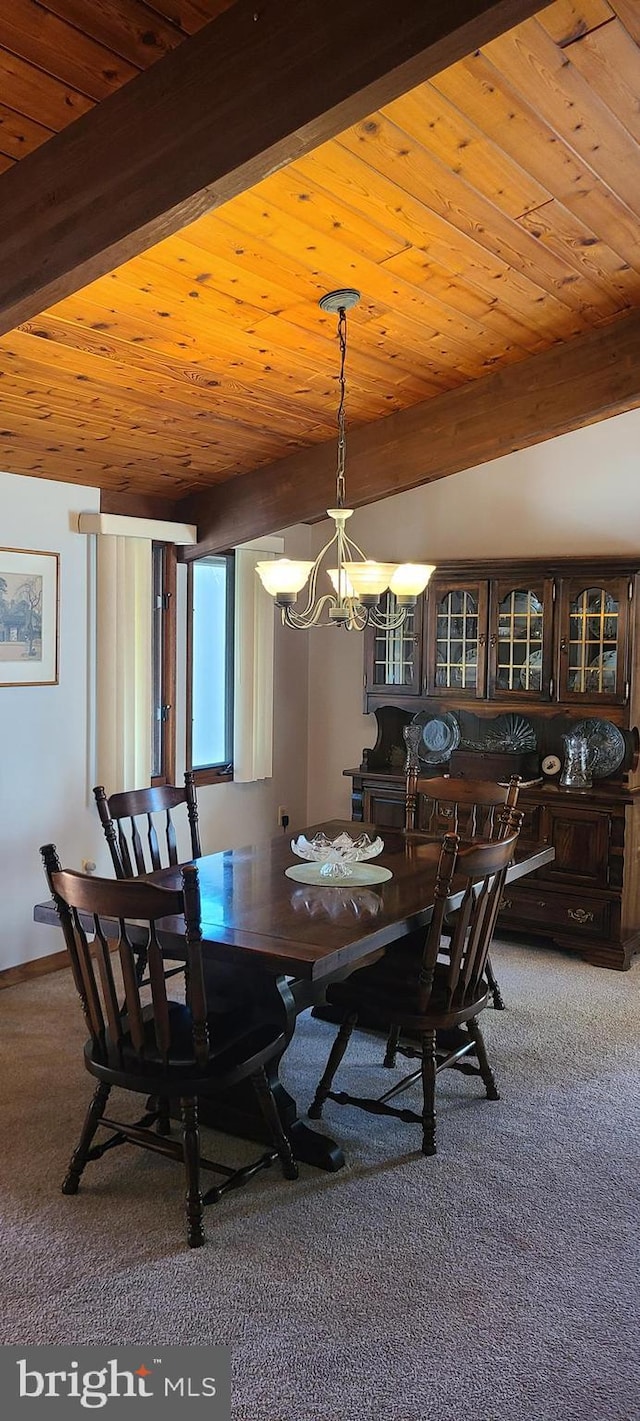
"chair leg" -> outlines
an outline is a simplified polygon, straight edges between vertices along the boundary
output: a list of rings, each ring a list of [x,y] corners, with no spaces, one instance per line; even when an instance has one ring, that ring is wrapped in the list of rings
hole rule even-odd
[[[493,1001],[494,1009],[502,1011],[505,1010],[505,1005],[498,982],[493,969],[490,957],[487,956],[485,967],[485,973]]]
[[[86,1115],[78,1145],[71,1158],[68,1170],[62,1185],[62,1193],[69,1195],[75,1195],[78,1191],[80,1179],[86,1164],[89,1151],[109,1096],[111,1087],[101,1082],[96,1089]]]
[[[396,1025],[392,1025],[389,1031],[384,1059],[383,1066],[387,1068],[393,1068],[396,1064],[396,1056],[400,1034],[400,1027]]]
[[[350,1037],[358,1019],[356,1012],[347,1016],[340,1027],[338,1034],[333,1044],[324,1073],[316,1090],[313,1102],[309,1108],[308,1112],[309,1118],[320,1119],[323,1106],[331,1089],[334,1077],[346,1051]]]
[[[264,1120],[267,1125],[281,1162],[284,1177],[292,1180],[298,1178],[299,1171],[294,1158],[290,1141],[284,1130],[281,1119],[265,1069],[261,1068],[251,1079]]]
[[[467,1029],[474,1042],[477,1057],[481,1076],[485,1085],[487,1098],[491,1100],[496,1100],[500,1098],[495,1079],[489,1063],[482,1033],[477,1020],[473,1018],[467,1022]]]
[[[197,1100],[193,1097],[182,1097],[180,1103],[183,1126],[183,1149],[187,1184],[186,1195],[187,1236],[189,1247],[200,1247],[205,1241],[202,1222],[203,1212],[203,1202],[200,1187],[200,1138],[198,1124],[198,1111]]]
[[[422,1153],[427,1157],[436,1154],[435,1133],[436,1126],[435,1097],[436,1071],[437,1066],[436,1053],[436,1031],[432,1030],[424,1034],[422,1041],[422,1073],[423,1095],[423,1112],[422,1116],[423,1134]]]

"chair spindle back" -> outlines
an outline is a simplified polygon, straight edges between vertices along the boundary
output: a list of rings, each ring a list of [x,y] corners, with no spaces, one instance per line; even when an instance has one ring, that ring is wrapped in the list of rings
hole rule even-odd
[[[519,776],[513,776],[507,786],[493,782],[462,778],[421,776],[418,770],[410,769],[407,774],[405,809],[405,831],[439,837],[447,831],[466,839],[481,838],[489,840],[499,839],[508,835],[518,826],[519,820],[513,812],[517,803],[520,781]]]
[[[173,890],[133,880],[129,882],[103,879],[62,868],[55,846],[51,843],[41,849],[45,872],[59,914],[73,974],[95,1053],[121,1064],[123,1048],[142,1066],[150,1047],[149,1010],[143,1003],[136,965],[142,951],[148,966],[155,1051],[166,1069],[170,1043],[170,1013],[158,926],[160,919],[184,917],[187,990],[191,1014],[192,1064],[205,1065],[209,1051],[201,944],[199,883],[196,865],[182,867],[182,889]],[[122,978],[122,987],[115,981],[113,949],[114,941]]]
[[[439,956],[445,950],[447,958],[445,975],[448,1006],[459,1008],[478,996],[497,919],[507,870],[512,860],[519,833],[518,829],[507,837],[478,843],[463,843],[457,834],[446,834],[442,842],[435,892],[433,917],[427,932],[419,979],[422,1011],[426,1008]],[[444,947],[442,940],[442,931],[450,895],[456,891],[463,891],[459,908],[447,918],[452,924],[451,936]]]
[[[113,862],[116,878],[127,879],[176,864],[179,860],[176,832],[171,812],[182,804],[186,805],[191,841],[191,857],[201,857],[196,794],[193,773],[189,771],[185,775],[185,787],[166,785],[116,793],[108,797],[103,786],[94,787],[94,796]],[[161,833],[163,844],[162,849],[153,815],[165,815]]]

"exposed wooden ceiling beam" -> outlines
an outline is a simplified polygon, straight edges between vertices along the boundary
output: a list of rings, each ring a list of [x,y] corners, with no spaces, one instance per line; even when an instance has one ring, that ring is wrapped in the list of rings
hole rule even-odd
[[[240,0],[229,10],[2,175],[0,211],[0,335],[212,209],[535,12],[538,0],[370,0]]]
[[[640,406],[640,311],[624,319],[428,401],[351,432],[347,439],[347,503],[356,508]],[[198,524],[199,544],[183,552],[186,559],[234,546],[241,541],[303,521],[316,520],[335,499],[336,443],[323,443],[179,503],[177,517]]]

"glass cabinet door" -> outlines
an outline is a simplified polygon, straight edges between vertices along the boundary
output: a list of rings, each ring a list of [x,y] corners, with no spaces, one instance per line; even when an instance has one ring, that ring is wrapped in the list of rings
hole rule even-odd
[[[365,679],[367,693],[393,689],[394,698],[419,695],[421,691],[421,653],[422,599],[418,598],[415,608],[408,608],[405,620],[398,629],[386,632],[374,627],[367,628],[367,650]],[[380,610],[393,616],[397,609],[395,596],[388,591],[380,601]]]
[[[429,598],[428,694],[452,697],[480,697],[484,695],[486,683],[486,653],[487,583],[474,583],[452,582],[445,585],[431,584]]]
[[[593,580],[588,583],[575,579],[564,583],[561,609],[560,668],[560,698],[597,702],[623,702],[628,696],[627,669],[628,579],[622,578],[608,581],[605,587]]]
[[[492,583],[489,646],[489,695],[497,699],[533,699],[548,700],[552,690],[552,651],[551,622],[553,599],[553,583],[551,579],[542,579],[535,586],[516,584],[503,580]]]

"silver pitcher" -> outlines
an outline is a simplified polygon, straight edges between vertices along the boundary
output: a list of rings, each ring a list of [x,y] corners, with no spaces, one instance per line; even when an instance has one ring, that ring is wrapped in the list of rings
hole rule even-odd
[[[585,735],[570,732],[562,736],[564,747],[564,759],[562,771],[559,783],[561,787],[576,790],[588,790],[592,788],[592,774],[598,758],[597,747],[589,745]]]

